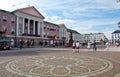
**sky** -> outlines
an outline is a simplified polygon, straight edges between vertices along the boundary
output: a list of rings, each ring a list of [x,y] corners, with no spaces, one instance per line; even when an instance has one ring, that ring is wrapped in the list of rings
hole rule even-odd
[[[81,34],[98,33],[104,33],[108,39],[111,39],[111,33],[116,30],[119,30],[117,22],[118,23],[120,20],[120,2],[117,2],[117,0],[0,0],[0,9],[6,10],[9,11],[14,11],[16,9],[24,8],[29,6],[33,6],[45,17],[45,21],[51,22],[57,24],[65,24],[66,27],[70,29],[76,30],[77,31]]]

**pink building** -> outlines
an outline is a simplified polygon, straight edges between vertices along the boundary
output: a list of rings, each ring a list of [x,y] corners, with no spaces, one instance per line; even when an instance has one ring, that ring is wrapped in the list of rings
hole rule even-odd
[[[46,45],[50,45],[55,43],[59,45],[65,43],[66,39],[66,29],[67,29],[64,24],[59,25],[45,21],[44,22],[45,17],[35,8],[32,6],[24,8],[21,9],[18,9],[12,12],[4,11],[5,10],[0,10],[0,33],[4,33],[5,34],[1,36],[1,38],[5,37],[6,38],[13,40],[15,45],[18,46],[20,45],[20,41],[24,42],[23,43],[23,46],[27,46],[28,44],[32,46]]]
[[[5,38],[7,38],[14,41],[15,39],[15,33],[16,23],[15,19],[16,21],[16,16],[11,12],[6,11],[4,10],[0,10],[0,32],[1,34],[0,39]]]
[[[24,8],[15,10],[13,13],[15,14],[17,18],[16,21],[17,21],[16,24],[16,34],[17,40],[16,40],[18,44],[20,42],[18,41],[23,41],[23,45],[25,45],[26,47],[28,41],[29,43],[30,41],[30,45],[32,42],[32,46],[33,44],[34,46],[39,44],[40,41],[43,40],[43,28],[44,24],[43,26],[44,15],[43,17],[39,11],[37,11],[37,9],[32,6],[30,7]]]
[[[49,44],[48,45],[54,44],[52,43],[56,43],[59,44],[60,41],[59,36],[59,25],[55,24],[50,22],[44,21],[44,37],[45,41]]]

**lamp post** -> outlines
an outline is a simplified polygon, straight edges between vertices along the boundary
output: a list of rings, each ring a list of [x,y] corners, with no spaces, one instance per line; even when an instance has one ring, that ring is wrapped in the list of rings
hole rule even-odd
[[[120,22],[118,22],[118,26],[120,29]]]

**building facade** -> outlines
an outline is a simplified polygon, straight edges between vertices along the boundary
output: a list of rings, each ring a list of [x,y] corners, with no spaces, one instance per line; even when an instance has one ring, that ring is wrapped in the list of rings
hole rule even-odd
[[[29,45],[34,46],[39,46],[50,45],[55,43],[55,44],[64,46],[67,42],[68,44],[71,36],[72,34],[72,38],[74,41],[78,41],[81,42],[81,34],[74,30],[71,30],[67,29],[65,25],[63,24],[55,24],[50,22],[44,21],[45,18],[35,7],[31,6],[30,7],[22,8],[23,9],[18,9],[12,12],[9,12],[4,10],[0,10],[0,39],[5,38],[9,39],[13,41],[15,46],[19,46],[21,41],[22,41],[24,47]]]
[[[0,10],[0,39],[7,38],[13,41],[15,40],[15,36],[16,30],[15,31],[16,25],[16,15],[15,17],[14,13],[3,10]]]
[[[39,41],[43,38],[43,32],[42,34],[43,30],[43,25],[44,27],[43,22],[44,17],[33,7],[26,7],[28,8],[18,9],[12,12],[16,15],[16,39],[17,37],[16,42],[17,46],[19,42],[19,41],[23,41],[24,44],[22,45],[26,45],[28,41],[29,42],[34,44],[32,45],[38,45]]]
[[[63,24],[59,24],[59,34],[60,44],[63,45],[67,43],[67,40],[65,39],[67,39],[66,35],[67,37],[67,27]]]
[[[104,43],[106,40],[107,42],[107,39],[104,34],[105,33],[89,33],[91,34],[86,34],[84,35],[85,41],[86,43],[95,41],[99,44]]]
[[[68,44],[70,40],[71,38],[73,41],[76,42],[78,41],[81,42],[82,41],[81,38],[81,34],[76,31],[71,29],[67,29],[67,39],[66,40]],[[71,37],[71,33],[72,35],[72,39]]]
[[[113,44],[117,42],[119,42],[120,44],[120,30],[115,30],[112,34],[112,42]]]
[[[42,41],[45,41],[48,45],[57,44],[58,45],[60,41],[59,38],[59,25],[55,24],[50,22],[44,21],[44,27],[43,38],[44,40]]]

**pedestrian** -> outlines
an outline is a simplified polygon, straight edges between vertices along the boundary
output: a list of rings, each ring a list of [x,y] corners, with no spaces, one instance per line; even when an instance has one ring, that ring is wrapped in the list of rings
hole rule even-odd
[[[117,42],[116,41],[116,46],[119,47],[119,43]]]
[[[106,42],[106,47],[108,51],[109,49],[109,42]]]
[[[78,40],[76,43],[76,47],[78,54],[79,52],[79,50],[80,44]]]
[[[76,44],[74,41],[72,45],[73,52],[75,52]]]
[[[97,51],[96,42],[94,41],[92,45],[93,45],[93,52],[96,52]]]
[[[20,43],[20,49],[22,49],[23,45],[23,41],[20,40],[19,45]]]
[[[28,39],[27,44],[28,49],[30,46],[30,41]]]
[[[91,42],[88,42],[87,48],[88,50],[89,51],[91,47]]]

